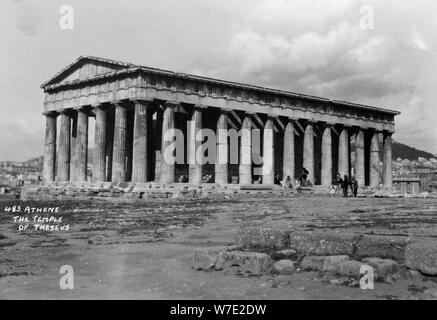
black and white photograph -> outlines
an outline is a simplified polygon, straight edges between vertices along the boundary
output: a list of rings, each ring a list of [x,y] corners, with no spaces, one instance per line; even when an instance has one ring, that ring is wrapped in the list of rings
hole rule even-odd
[[[0,300],[119,300],[168,301],[164,304],[150,304],[163,318],[184,319],[248,315],[256,318],[277,311],[269,302],[307,300],[437,300],[437,1],[428,0],[0,0]]]

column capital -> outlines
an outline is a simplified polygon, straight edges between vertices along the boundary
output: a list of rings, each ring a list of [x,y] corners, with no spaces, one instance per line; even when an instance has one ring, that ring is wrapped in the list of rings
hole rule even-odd
[[[61,115],[73,116],[72,115],[72,113],[76,110],[72,109],[62,109],[64,110],[60,110],[57,112]]]
[[[41,113],[46,117],[57,117],[59,114],[59,112],[55,111],[49,111]]]
[[[103,103],[93,103],[95,104],[91,104],[91,108],[99,108],[103,107]]]
[[[193,105],[189,105],[192,109],[193,110],[199,111],[206,110],[208,107],[204,105],[199,104],[195,104]]]
[[[163,106],[171,108],[177,108],[180,104],[180,102],[174,101],[165,101],[163,104]]]
[[[313,126],[317,124],[318,122],[314,120],[307,120],[307,124]]]
[[[137,99],[131,99],[129,100],[136,104],[148,104],[154,102],[154,99],[152,98],[141,98]]]
[[[121,107],[126,108],[127,106],[127,101],[129,100],[118,100],[110,102],[117,107]]]
[[[220,112],[221,113],[228,114],[232,112],[232,110],[223,108],[219,108]]]
[[[264,124],[264,129],[273,129],[273,123],[274,119],[275,118],[271,117],[268,116]]]
[[[382,133],[382,131],[377,129],[378,128],[370,128],[366,129],[366,130],[372,133]]]
[[[90,110],[93,107],[90,105],[86,105],[88,106],[83,105],[85,106],[81,106],[75,107],[72,109],[75,111],[82,111],[86,112]]]
[[[94,104],[90,106],[92,107],[91,110],[96,109],[102,110],[106,111],[107,110],[107,106],[104,105],[106,104]]]

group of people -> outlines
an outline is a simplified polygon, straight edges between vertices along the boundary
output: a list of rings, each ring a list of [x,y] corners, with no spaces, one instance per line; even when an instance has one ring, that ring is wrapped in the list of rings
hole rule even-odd
[[[331,186],[331,187],[330,193],[333,198],[340,188],[343,192],[343,197],[349,197],[349,189],[351,190],[353,197],[357,197],[359,185],[357,180],[354,175],[350,179],[347,174],[342,178],[340,174],[337,174],[336,180],[336,184]]]
[[[205,183],[213,183],[214,180],[212,175],[208,174],[207,174],[202,177],[202,182]],[[178,179],[178,183],[188,183],[189,181],[189,179],[187,175],[180,175]]]
[[[309,171],[305,168],[303,168],[303,171],[301,177],[296,178],[295,182],[294,183],[294,187],[297,189],[303,187],[312,187],[313,185],[309,179],[308,180]],[[285,189],[291,189],[293,188],[293,184],[290,176],[286,176],[282,184]],[[278,173],[275,177],[275,184],[281,184]]]
[[[343,192],[343,197],[349,197],[349,188],[351,191],[353,196],[357,197],[359,185],[357,179],[353,175],[350,179],[347,174],[342,177],[341,177],[340,173],[336,175],[335,183],[330,187],[330,193],[333,198],[341,188]],[[302,175],[295,180],[294,185],[289,175],[282,181],[280,179],[280,175],[276,174],[274,178],[274,183],[278,185],[282,185],[286,189],[293,189],[293,186],[297,189],[304,187],[311,187],[314,185],[308,179],[309,171],[305,168],[303,168]],[[213,175],[203,175],[203,183],[213,183]],[[188,183],[188,176],[184,175],[181,175],[178,180],[179,183]],[[254,181],[254,183],[261,183],[261,177],[259,177],[258,181]]]

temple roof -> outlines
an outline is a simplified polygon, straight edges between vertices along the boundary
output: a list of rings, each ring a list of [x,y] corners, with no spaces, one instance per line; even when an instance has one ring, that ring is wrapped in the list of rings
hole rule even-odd
[[[378,111],[394,115],[400,115],[399,111],[366,105],[303,94],[253,85],[211,78],[171,71],[128,63],[92,56],[81,56],[57,73],[49,80],[41,85],[44,90],[58,88],[66,85],[80,83],[96,79],[100,79],[113,76],[117,74],[133,73],[139,71],[170,76],[190,80],[195,80],[207,83],[229,86],[284,96],[299,98],[306,100],[317,101],[363,109]]]

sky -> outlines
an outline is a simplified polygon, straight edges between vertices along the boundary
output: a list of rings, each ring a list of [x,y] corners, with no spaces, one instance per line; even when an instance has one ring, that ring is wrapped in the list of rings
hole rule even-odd
[[[253,84],[397,110],[403,113],[396,118],[396,140],[427,151],[437,154],[437,88],[434,81],[437,73],[437,1],[433,0],[222,0],[92,0],[0,0],[0,160],[20,161],[29,159],[43,154],[45,122],[43,115],[43,93],[40,85],[61,69],[82,55],[90,55],[182,72]],[[61,29],[60,20],[64,14],[59,11],[64,4],[74,9],[73,29]]]

